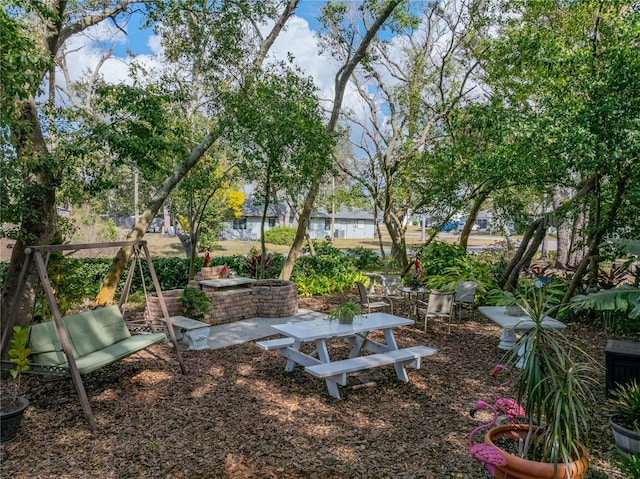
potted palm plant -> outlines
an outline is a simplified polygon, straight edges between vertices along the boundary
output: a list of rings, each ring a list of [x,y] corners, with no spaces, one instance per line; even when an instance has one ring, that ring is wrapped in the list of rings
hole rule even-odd
[[[7,391],[0,396],[0,432],[1,432],[0,443],[6,443],[15,440],[22,420],[23,414],[29,403],[25,397],[21,396],[21,374],[29,369],[28,358],[32,350],[27,347],[30,327],[26,327],[14,326],[12,338],[10,342],[11,347],[8,352],[10,362],[15,365],[10,371],[10,376]]]
[[[586,409],[586,402],[594,399],[590,388],[597,365],[596,361],[583,350],[569,340],[560,330],[543,328],[543,320],[556,309],[555,284],[538,281],[534,283],[527,281],[520,285],[521,289],[513,293],[513,297],[534,325],[523,334],[505,360],[508,367],[514,372],[519,361],[522,367],[514,382],[517,392],[517,401],[524,406],[527,419],[525,423],[493,427],[486,433],[485,442],[499,448],[506,460],[506,466],[496,466],[496,478],[582,478],[588,466],[588,452],[584,444],[588,428],[589,415]]]
[[[616,444],[621,450],[627,453],[631,453],[640,454],[640,385],[633,379],[627,383],[619,386],[613,391],[613,397],[611,401],[613,409],[610,419],[610,423]]]

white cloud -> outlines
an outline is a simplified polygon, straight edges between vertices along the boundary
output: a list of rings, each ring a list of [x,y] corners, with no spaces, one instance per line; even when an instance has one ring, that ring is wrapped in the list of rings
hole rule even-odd
[[[334,59],[328,56],[320,54],[317,35],[309,26],[307,20],[294,15],[287,23],[286,30],[281,32],[270,51],[269,58],[281,60],[286,59],[290,53],[294,58],[294,63],[306,74],[312,77],[319,90],[319,96],[323,99],[333,99],[334,83],[335,74],[338,67]]]

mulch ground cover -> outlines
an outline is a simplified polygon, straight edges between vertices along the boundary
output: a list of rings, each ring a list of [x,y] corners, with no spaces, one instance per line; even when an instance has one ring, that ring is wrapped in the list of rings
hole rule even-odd
[[[477,400],[490,400],[499,381],[488,373],[504,354],[497,347],[501,330],[478,313],[454,324],[449,335],[445,324],[431,323],[426,335],[420,325],[399,328],[395,334],[400,347],[422,344],[438,349],[438,354],[424,359],[421,370],[408,369],[410,383],[399,382],[391,365],[350,376],[346,387],[340,387],[342,401],[329,397],[324,381],[311,376],[298,367],[291,374],[284,371],[285,360],[275,352],[259,350],[252,342],[217,350],[183,352],[188,374],[181,375],[171,347],[163,343],[84,378],[98,428],[90,433],[71,381],[42,382],[30,377],[27,389],[31,403],[16,442],[1,446],[1,477],[6,478],[392,478],[489,478],[483,466],[471,458],[467,444],[469,432],[492,417],[483,411],[472,418],[469,413]],[[604,350],[607,338],[599,329],[572,323],[565,332],[583,345],[602,363],[601,388],[595,392],[599,406],[592,407],[589,447],[591,462],[588,479],[620,478],[612,464],[614,444],[608,424],[604,385]],[[300,299],[300,307],[325,312],[351,295]],[[347,354],[347,346],[337,341],[333,345],[334,358]],[[406,306],[396,306],[395,314],[407,314]],[[513,391],[502,391],[499,396],[513,396]]]

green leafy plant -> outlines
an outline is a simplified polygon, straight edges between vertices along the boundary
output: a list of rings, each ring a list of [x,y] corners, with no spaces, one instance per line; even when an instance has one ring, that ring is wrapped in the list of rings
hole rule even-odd
[[[205,315],[208,310],[210,302],[206,294],[199,289],[189,287],[185,287],[181,296],[182,304],[182,312],[188,317],[198,320],[203,320]]]
[[[283,226],[278,226],[265,231],[264,236],[265,242],[278,245],[282,245],[291,246],[294,240],[296,232],[295,228]]]
[[[291,280],[297,284],[299,294],[307,296],[331,294],[337,292],[342,292],[353,287],[356,281],[365,282],[369,280],[360,272],[355,263],[354,258],[344,254],[339,250],[326,243],[320,243],[316,249],[316,256],[306,255],[302,256],[297,260],[292,273]]]
[[[360,314],[361,312],[360,306],[356,303],[352,301],[349,301],[337,306],[331,310],[327,318],[330,321],[337,320],[341,323],[348,324],[352,323],[355,316]]]
[[[416,250],[416,256],[421,263],[425,276],[440,275],[445,268],[455,265],[457,259],[467,256],[466,249],[456,244],[451,244],[440,241],[433,241],[427,244],[419,246]]]
[[[9,372],[13,382],[9,398],[14,403],[16,399],[22,392],[21,375],[30,369],[29,362],[29,356],[32,350],[27,347],[29,338],[30,327],[14,326],[12,338],[10,342],[10,348],[8,352],[9,357],[9,361],[15,365]]]
[[[634,378],[632,380],[615,388],[613,392],[613,398],[611,399],[612,411],[612,417],[614,417],[616,422],[627,429],[634,431],[640,431],[640,386]]]
[[[345,253],[346,255],[354,258],[356,266],[361,270],[368,271],[380,270],[382,267],[382,260],[373,250],[362,247],[349,248]]]
[[[595,401],[590,386],[596,387],[597,362],[586,352],[565,336],[561,330],[542,327],[545,317],[554,313],[558,306],[557,296],[548,292],[554,288],[548,283],[538,284],[528,281],[524,281],[512,295],[513,302],[521,307],[525,314],[533,324],[532,328],[524,332],[515,347],[508,355],[506,363],[514,372],[518,363],[522,360],[522,367],[515,379],[519,402],[523,404],[528,420],[529,432],[522,451],[522,458],[534,453],[537,460],[554,464],[561,463],[568,464],[580,456],[580,445],[586,440],[590,417],[586,407],[587,401]],[[536,425],[542,426],[534,433]]]
[[[625,453],[619,450],[617,452],[617,457],[615,461],[617,467],[622,475],[621,477],[626,478],[636,478],[640,477],[640,454],[630,453]]]

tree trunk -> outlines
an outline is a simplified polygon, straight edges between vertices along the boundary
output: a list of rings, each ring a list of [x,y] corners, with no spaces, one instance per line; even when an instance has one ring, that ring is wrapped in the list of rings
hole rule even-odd
[[[127,239],[142,239],[151,221],[155,216],[175,186],[195,165],[218,138],[217,132],[211,132],[204,137],[199,144],[180,165],[175,168],[171,176],[166,179],[149,203],[147,209],[143,214],[141,219],[129,234]],[[116,286],[132,253],[131,248],[125,248],[118,252],[104,281],[96,300],[97,304],[107,304],[113,301]],[[274,42],[301,0],[289,0],[284,10],[269,34],[262,43],[253,65],[256,70],[260,67]],[[144,220],[150,215],[151,220]]]
[[[460,246],[466,249],[468,244],[469,237],[478,214],[482,205],[489,195],[489,190],[482,190],[475,199],[468,216],[464,227],[461,233],[459,242]]]
[[[517,285],[520,272],[524,269],[529,267],[532,259],[546,235],[547,229],[547,223],[545,217],[539,220],[532,239],[529,243],[525,253],[521,257],[520,259],[512,270],[505,286],[507,290],[513,290]]]
[[[25,211],[29,211],[21,226],[21,231],[29,235],[26,241],[22,235],[16,242],[13,248],[2,293],[1,315],[3,324],[8,324],[7,316],[11,310],[14,298],[17,293],[18,279],[25,260],[25,247],[29,245],[44,245],[59,241],[56,204],[56,190],[59,184],[59,165],[51,158],[44,139],[35,101],[32,97],[22,102],[20,122],[25,126],[13,133],[17,146],[16,151],[17,161],[23,165],[23,181],[27,191],[25,198]],[[20,302],[13,324],[23,326],[29,324],[35,303],[38,280],[37,271],[34,264],[27,273],[24,290],[16,300]],[[35,168],[26,164],[37,164],[44,165]]]
[[[517,268],[525,254],[528,245],[535,233],[538,229],[543,219],[538,219],[530,224],[522,239],[520,246],[503,272],[498,282],[499,286],[504,289],[509,283],[511,278],[516,277],[520,274]]]
[[[209,133],[181,164],[176,167],[171,175],[164,182],[152,198],[133,229],[127,236],[127,240],[141,240],[151,223],[171,192],[178,183],[201,158],[217,139],[217,135]],[[116,287],[132,255],[132,248],[123,248],[116,255],[106,276],[96,299],[96,303],[100,305],[110,304],[113,300]]]
[[[569,223],[566,219],[557,226],[557,244],[555,264],[556,268],[566,268],[569,260],[570,242],[570,234],[571,230],[569,226]],[[557,209],[566,195],[563,188],[559,187],[556,187],[553,197],[553,205],[554,209]]]
[[[368,50],[378,31],[386,21],[401,0],[394,0],[389,2],[367,31],[361,43],[349,60],[338,72],[336,76],[334,99],[332,113],[327,125],[327,131],[333,132],[336,128],[347,83],[356,67],[364,57]],[[284,264],[281,274],[282,279],[289,280],[296,260],[300,253],[315,200],[319,191],[323,172],[313,179],[307,194],[294,240]]]
[[[574,294],[579,284],[581,284],[588,265],[598,261],[597,253],[604,234],[609,231],[614,222],[621,204],[622,205],[626,189],[628,178],[624,171],[617,176],[616,188],[616,192],[604,220],[596,227],[593,235],[590,241],[587,253],[583,258],[578,267],[565,293],[562,303],[566,304]]]

